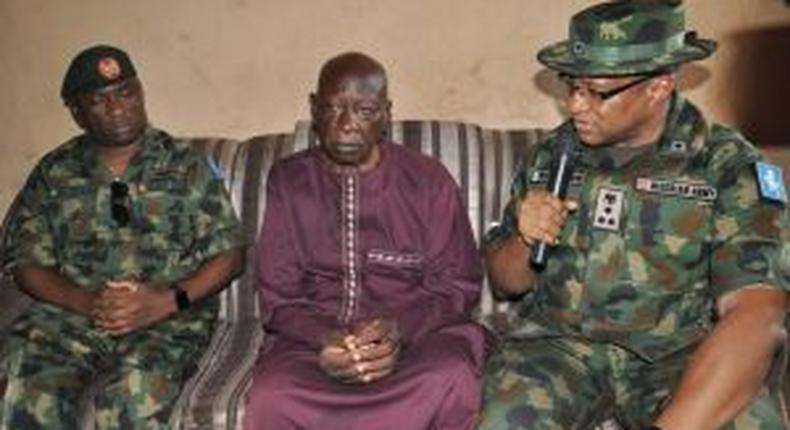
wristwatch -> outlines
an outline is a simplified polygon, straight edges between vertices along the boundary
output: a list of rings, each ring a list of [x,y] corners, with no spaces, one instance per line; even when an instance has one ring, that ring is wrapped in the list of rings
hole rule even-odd
[[[175,283],[170,285],[170,290],[173,291],[174,297],[178,310],[182,311],[190,307],[191,301],[186,291],[181,288],[178,284]]]

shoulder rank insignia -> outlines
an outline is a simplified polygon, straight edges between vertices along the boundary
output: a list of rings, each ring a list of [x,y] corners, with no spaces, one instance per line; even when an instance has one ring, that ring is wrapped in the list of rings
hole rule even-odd
[[[616,232],[620,230],[620,223],[624,207],[625,194],[623,190],[615,188],[605,187],[599,188],[596,200],[596,206],[594,214],[593,225],[596,228],[612,231]]]
[[[537,169],[532,171],[529,179],[529,183],[533,185],[538,184],[545,184],[549,182],[550,171],[547,169]],[[570,182],[570,186],[582,186],[585,178],[585,174],[584,170],[580,169],[573,172]]]
[[[776,165],[764,162],[756,162],[756,170],[760,193],[762,198],[780,202],[787,203],[788,199],[784,175],[782,169]]]

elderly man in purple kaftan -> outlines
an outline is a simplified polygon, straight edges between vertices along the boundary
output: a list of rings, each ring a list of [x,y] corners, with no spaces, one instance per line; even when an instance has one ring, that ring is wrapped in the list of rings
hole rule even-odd
[[[248,398],[245,429],[336,429],[461,430],[474,428],[481,402],[481,371],[486,355],[487,332],[470,317],[479,299],[482,275],[477,250],[455,182],[439,162],[398,145],[382,142],[382,131],[389,120],[390,103],[386,98],[386,79],[382,66],[363,54],[349,53],[330,60],[322,70],[317,94],[312,97],[314,125],[322,146],[298,153],[272,166],[267,185],[267,205],[258,250],[259,287],[267,337]]]

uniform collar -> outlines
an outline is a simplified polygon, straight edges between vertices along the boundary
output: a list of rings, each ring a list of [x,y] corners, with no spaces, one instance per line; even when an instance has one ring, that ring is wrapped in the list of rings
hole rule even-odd
[[[129,181],[140,181],[143,170],[148,166],[159,164],[170,151],[173,145],[171,136],[161,130],[149,126],[145,131],[140,149],[131,159],[124,176]],[[87,176],[94,176],[98,178],[106,177],[107,181],[113,179],[105,167],[100,164],[98,157],[97,143],[88,134],[84,134],[79,137],[79,148],[82,154],[82,163],[83,173]]]
[[[664,130],[656,145],[646,145],[643,149],[635,149],[634,157],[622,157],[623,161],[614,156],[616,150],[608,148],[596,148],[582,145],[580,160],[581,164],[606,169],[619,169],[647,153],[653,153],[660,157],[669,159],[688,158],[702,149],[704,145],[706,125],[704,119],[698,109],[686,99],[676,93],[672,96]]]
[[[665,128],[661,138],[658,143],[658,154],[672,157],[683,156],[687,157],[701,149],[704,144],[706,125],[703,117],[698,109],[691,103],[676,92],[672,97],[670,110]]]

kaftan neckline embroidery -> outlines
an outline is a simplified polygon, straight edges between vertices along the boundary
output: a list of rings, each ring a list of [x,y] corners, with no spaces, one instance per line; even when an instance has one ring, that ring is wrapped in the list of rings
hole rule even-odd
[[[340,322],[346,324],[350,322],[357,310],[360,288],[360,276],[358,254],[358,227],[359,179],[357,173],[342,175],[341,184],[341,222],[342,262],[344,271],[343,282],[344,293],[340,313],[338,317]]]

